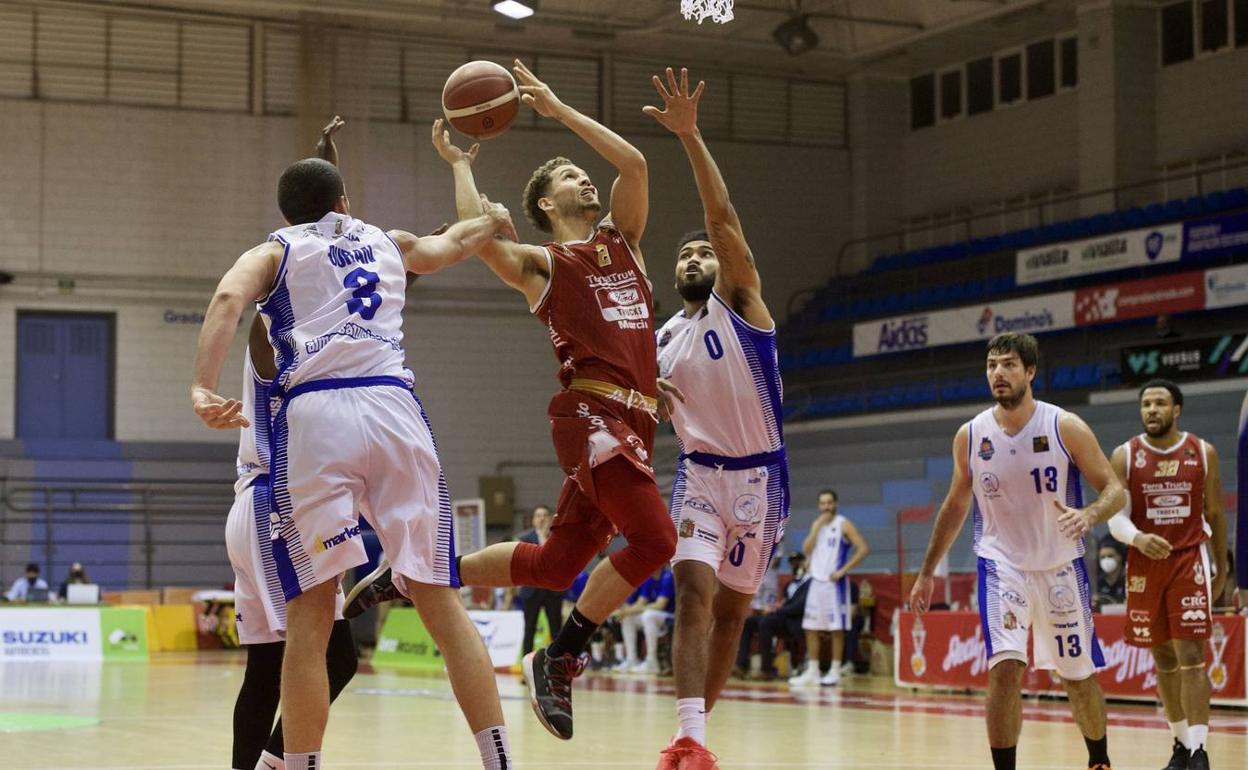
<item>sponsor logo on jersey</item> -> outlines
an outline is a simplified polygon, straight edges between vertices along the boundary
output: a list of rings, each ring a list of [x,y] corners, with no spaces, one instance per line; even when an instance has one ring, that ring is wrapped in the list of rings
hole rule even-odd
[[[361,528],[359,524],[354,525],[356,526],[344,527],[342,531],[327,538],[319,538],[314,548],[315,553],[322,553],[354,538],[359,536],[361,532]]]
[[[1033,437],[1033,453],[1041,453],[1050,451],[1049,439],[1047,435]]]
[[[995,452],[994,446],[989,438],[985,437],[981,441],[978,453],[977,453],[980,458],[985,461],[991,460]]]
[[[1007,630],[1015,630],[1018,626],[1017,616],[1011,611],[1007,611],[1003,617],[1003,627]]]
[[[756,495],[750,494],[746,494],[738,497],[734,504],[733,514],[737,521],[742,523],[751,524],[758,522],[762,517],[761,513],[763,506],[761,498]]]
[[[1002,599],[1019,607],[1027,607],[1026,599],[1018,593],[1012,590],[1006,590],[1001,593]]]
[[[1207,613],[1203,610],[1191,609],[1193,610],[1187,610],[1182,613],[1181,618],[1184,621],[1204,622],[1208,618]]]
[[[1151,629],[1146,626],[1133,626],[1132,629],[1133,633],[1136,638],[1145,639],[1151,638]]]
[[[1202,608],[1208,606],[1208,598],[1202,593],[1182,597],[1180,601],[1181,608]]]
[[[602,244],[595,244],[595,248],[597,253],[598,263],[598,267],[605,267],[612,264],[612,259],[609,251],[606,245]]]
[[[670,342],[672,334],[670,330],[664,330],[658,342],[658,347],[664,347]]]
[[[1146,589],[1146,576],[1128,576],[1128,587],[1127,589],[1129,593],[1143,593]]]
[[[1077,598],[1073,589],[1064,585],[1055,585],[1050,588],[1048,596],[1050,607],[1054,610],[1063,614],[1073,610],[1077,603]]]
[[[717,510],[711,502],[705,498],[701,497],[693,497],[686,499],[685,506],[694,510],[713,515],[717,514]]]
[[[678,532],[680,538],[688,538],[693,536],[695,525],[693,519],[683,518],[682,517]]]
[[[1147,455],[1144,449],[1140,448],[1136,452],[1134,464],[1136,468],[1141,469],[1145,467],[1147,463]]]
[[[1146,623],[1150,622],[1150,615],[1148,611],[1144,610],[1136,610],[1134,609],[1129,611],[1129,618],[1132,622],[1141,623]]]
[[[1193,578],[1196,583],[1203,584],[1206,582],[1205,577],[1205,573],[1203,565],[1200,561],[1194,564],[1194,573]]]
[[[988,472],[983,472],[980,477],[981,487],[990,498],[998,496],[997,494],[1000,488],[1000,483],[998,478],[995,474]]]

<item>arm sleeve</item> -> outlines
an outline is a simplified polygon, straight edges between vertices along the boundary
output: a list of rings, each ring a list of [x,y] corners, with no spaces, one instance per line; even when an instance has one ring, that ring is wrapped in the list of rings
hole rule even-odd
[[[1128,509],[1126,508],[1113,515],[1108,522],[1109,530],[1114,539],[1131,548],[1135,537],[1140,531],[1130,518]]]

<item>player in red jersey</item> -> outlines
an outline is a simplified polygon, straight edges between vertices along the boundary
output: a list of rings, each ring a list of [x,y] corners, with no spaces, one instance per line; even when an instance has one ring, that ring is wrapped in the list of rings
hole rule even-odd
[[[1212,597],[1220,596],[1227,574],[1227,538],[1217,450],[1194,434],[1179,431],[1177,422],[1183,407],[1183,395],[1177,384],[1157,378],[1145,384],[1138,395],[1144,432],[1115,449],[1110,462],[1128,492],[1128,507],[1110,519],[1111,533],[1130,547],[1127,566],[1127,643],[1151,649],[1158,673],[1158,691],[1174,736],[1172,758],[1164,770],[1205,770],[1210,766],[1205,747],[1208,732],[1210,685],[1205,669],[1204,647],[1211,630]],[[1211,541],[1216,569],[1212,571],[1205,541]]]
[[[651,290],[639,246],[648,215],[648,172],[645,157],[620,136],[562,102],[518,60],[514,70],[524,102],[545,117],[562,122],[617,170],[606,218],[597,190],[585,172],[565,157],[552,158],[535,171],[524,192],[525,212],[534,225],[553,236],[543,247],[496,240],[480,256],[505,283],[523,293],[532,313],[548,327],[559,367],[560,390],[550,401],[549,413],[556,454],[566,476],[549,539],[542,545],[503,542],[460,559],[460,575],[465,584],[496,586],[525,585],[564,591],[596,553],[605,548],[617,528],[629,543],[597,566],[575,608],[552,644],[525,657],[524,668],[533,707],[545,727],[561,739],[572,738],[571,684],[582,668],[581,654],[596,629],[627,596],[675,552],[676,534],[656,485],[650,464],[657,416],[656,349]],[[454,168],[457,210],[478,211],[482,205],[470,168],[476,153],[455,148],[439,120],[432,129],[437,152]]]

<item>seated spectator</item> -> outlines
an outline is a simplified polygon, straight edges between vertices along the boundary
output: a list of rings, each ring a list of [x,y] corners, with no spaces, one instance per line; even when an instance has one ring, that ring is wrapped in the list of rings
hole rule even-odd
[[[1106,605],[1126,604],[1125,589],[1126,585],[1125,574],[1126,547],[1108,535],[1101,539],[1098,554],[1098,568],[1097,588],[1092,602],[1094,609],[1099,612]]]
[[[84,566],[79,562],[73,562],[69,570],[66,579],[60,585],[58,595],[62,601],[67,597],[69,585],[80,584],[88,584],[91,582],[87,577]]]
[[[673,571],[666,564],[652,579],[656,581],[652,590],[654,594],[641,614],[641,619],[646,645],[646,658],[636,670],[641,673],[656,674],[669,667],[661,665],[659,655],[659,640],[671,630],[674,614],[676,596]]]
[[[25,602],[29,600],[36,600],[46,601],[48,588],[46,581],[39,577],[40,569],[38,564],[31,562],[26,565],[24,577],[16,579],[5,596],[10,602]],[[37,596],[42,591],[42,598]]]
[[[618,671],[631,671],[642,665],[637,650],[637,636],[642,627],[641,616],[649,602],[647,596],[651,591],[654,578],[650,577],[639,586],[612,615],[619,625],[624,649],[624,656],[614,668]]]
[[[783,603],[773,612],[747,619],[747,627],[743,635],[736,665],[742,670],[748,670],[750,665],[751,633],[756,632],[761,660],[761,678],[771,680],[776,678],[774,642],[777,638],[784,639],[792,658],[793,667],[796,668],[800,661],[797,655],[798,641],[804,637],[801,624],[804,613],[809,581],[806,571],[804,554],[795,550],[789,556],[789,562],[794,578],[785,586]]]

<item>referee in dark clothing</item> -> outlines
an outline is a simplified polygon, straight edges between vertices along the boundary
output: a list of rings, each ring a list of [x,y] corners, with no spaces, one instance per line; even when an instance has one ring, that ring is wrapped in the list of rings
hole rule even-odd
[[[524,615],[523,656],[533,650],[539,612],[544,609],[548,625],[552,638],[557,635],[562,625],[562,607],[564,592],[524,586],[519,588],[517,594],[521,601]],[[552,511],[549,506],[539,505],[532,512],[532,529],[526,531],[517,536],[518,541],[541,545],[548,539],[553,519]]]

